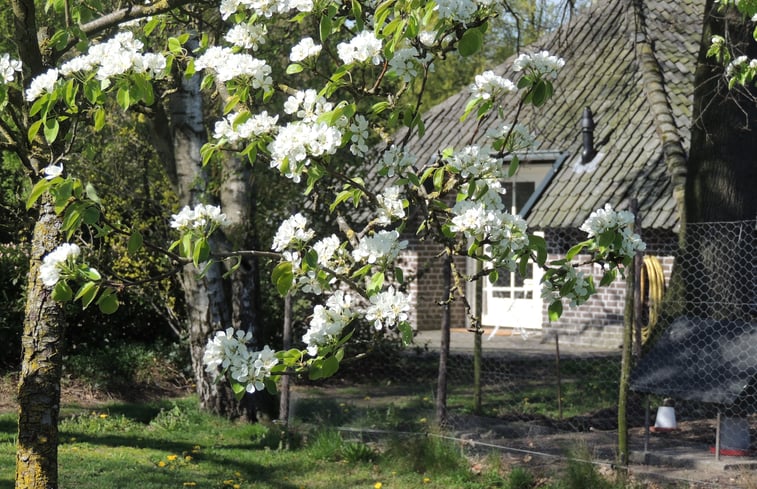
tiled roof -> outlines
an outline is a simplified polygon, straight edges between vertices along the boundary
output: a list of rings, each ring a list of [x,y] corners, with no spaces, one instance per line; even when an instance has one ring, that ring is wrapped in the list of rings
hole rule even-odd
[[[533,50],[545,49],[567,61],[555,82],[555,96],[540,109],[525,107],[518,121],[526,124],[537,138],[536,151],[570,152],[567,158],[531,208],[528,218],[530,226],[540,228],[578,227],[593,210],[609,203],[618,208],[627,208],[630,198],[638,198],[643,227],[673,230],[679,225],[673,188],[682,178],[675,168],[684,166],[689,140],[694,71],[700,42],[703,7],[701,0],[604,0],[576,15],[568,25],[528,49]],[[469,143],[475,122],[473,116],[463,123],[459,119],[470,93],[465,89],[425,113],[426,134],[422,140],[412,140],[407,148],[426,162],[440,150],[449,146],[461,147]],[[594,116],[598,156],[595,169],[581,164],[582,139],[581,118],[584,107],[590,107]],[[493,71],[515,80],[511,58]],[[503,113],[513,113],[517,101],[513,100]],[[486,126],[477,133],[485,134]]]

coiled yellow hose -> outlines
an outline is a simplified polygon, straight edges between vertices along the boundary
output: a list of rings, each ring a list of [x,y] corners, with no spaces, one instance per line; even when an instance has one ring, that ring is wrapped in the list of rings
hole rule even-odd
[[[642,299],[648,298],[648,319],[647,324],[642,326],[642,344],[646,343],[652,332],[658,320],[662,304],[662,300],[665,290],[665,278],[661,264],[657,257],[651,256],[644,256],[643,264],[641,268],[640,290]]]

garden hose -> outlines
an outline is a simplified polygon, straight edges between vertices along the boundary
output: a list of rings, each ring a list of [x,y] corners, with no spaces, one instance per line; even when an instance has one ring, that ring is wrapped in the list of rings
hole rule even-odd
[[[663,297],[665,289],[665,278],[660,261],[655,256],[645,256],[643,262],[641,269],[640,290],[642,298],[648,298],[648,317],[647,324],[642,326],[642,344],[646,343],[650,336],[658,320]]]

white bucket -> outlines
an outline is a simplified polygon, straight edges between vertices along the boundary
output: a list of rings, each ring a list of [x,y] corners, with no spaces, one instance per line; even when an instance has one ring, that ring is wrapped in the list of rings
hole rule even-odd
[[[660,406],[657,411],[654,428],[659,429],[676,429],[677,427],[674,408],[671,406]]]

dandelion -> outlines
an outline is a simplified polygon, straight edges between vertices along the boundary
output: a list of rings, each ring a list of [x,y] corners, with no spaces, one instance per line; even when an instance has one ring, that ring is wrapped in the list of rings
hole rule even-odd
[[[104,419],[106,419],[108,416],[109,415],[105,413],[101,413],[100,415],[99,413],[99,418]]]
[[[179,456],[175,455],[171,454],[173,455],[169,455],[165,458],[170,461],[175,461],[178,457]]]
[[[376,482],[374,485],[374,489],[381,489],[383,486],[384,485],[380,482]]]
[[[428,477],[424,477],[423,479],[423,483],[426,484],[430,483],[431,481],[432,480]]]
[[[196,482],[191,482],[185,482],[184,481],[183,486],[191,487],[189,486],[195,486],[197,485]]]
[[[188,462],[191,461],[192,461],[193,457],[189,455],[185,455],[184,460]]]
[[[161,460],[157,463],[158,467],[162,467],[161,468],[166,466],[166,462],[165,462]]]

